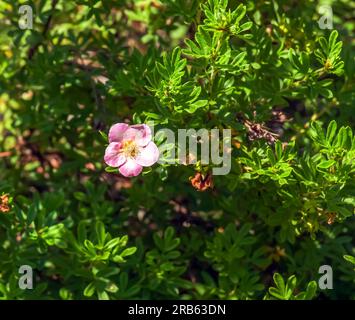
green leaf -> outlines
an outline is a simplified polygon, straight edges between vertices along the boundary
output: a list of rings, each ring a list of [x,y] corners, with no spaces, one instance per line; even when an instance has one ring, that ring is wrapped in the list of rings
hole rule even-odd
[[[355,265],[355,257],[353,256],[347,255],[342,256],[344,257],[344,259]]]
[[[269,293],[273,296],[281,300],[284,300],[285,299],[283,295],[281,294],[280,294],[279,290],[273,287],[269,288]]]
[[[243,24],[239,27],[238,32],[239,33],[249,30],[251,28],[253,24],[253,22],[247,22]]]
[[[99,244],[101,248],[104,246],[106,236],[105,227],[102,221],[97,221],[95,226],[96,234],[97,239]]]
[[[173,227],[170,226],[165,230],[164,235],[164,239],[169,241],[172,240],[175,234],[175,231]]]
[[[314,298],[316,294],[317,289],[318,287],[316,281],[311,281],[308,285],[306,291],[306,293],[304,297],[304,300],[310,300]]]
[[[113,257],[113,261],[117,263],[122,263],[126,262],[124,258],[120,255],[117,255]]]
[[[288,278],[286,286],[288,290],[291,294],[289,295],[291,295],[296,286],[297,282],[297,280],[295,276],[293,274],[292,276]]]
[[[328,126],[326,135],[326,139],[330,146],[332,143],[332,141],[336,133],[337,128],[337,124],[335,120],[332,120],[329,124]]]
[[[96,288],[94,282],[92,282],[87,285],[87,286],[84,290],[83,294],[85,295],[83,296],[89,297],[93,296],[96,290]]]
[[[80,201],[85,201],[86,199],[86,194],[82,192],[74,192],[74,195],[75,199],[79,200]]]
[[[27,215],[27,225],[30,225],[35,219],[37,215],[37,207],[36,209],[35,204],[32,204],[29,208]]]
[[[126,287],[127,289],[128,281],[128,274],[126,272],[122,272],[120,275],[119,281],[120,285],[120,290],[125,291]]]
[[[239,4],[239,5],[235,11],[233,12],[233,16],[235,16],[235,20],[234,21],[235,24],[238,24],[245,15],[246,13],[246,6],[242,5],[244,4]]]
[[[105,132],[101,131],[99,131],[99,133],[103,139],[105,141],[103,142],[108,142],[108,136]]]
[[[280,160],[282,157],[282,152],[283,154],[282,147],[282,142],[278,140],[277,142],[276,140],[275,147],[275,151],[277,159],[278,160]]]
[[[318,122],[312,122],[311,125],[310,135],[313,140],[318,142],[319,143],[323,145],[325,145],[326,141],[324,133],[322,128]]]
[[[98,296],[99,300],[110,300],[108,295],[106,291],[100,291],[99,293],[98,291]]]
[[[86,239],[87,239],[86,224],[84,221],[80,221],[78,227],[78,242],[81,244],[83,244]]]
[[[336,161],[334,160],[325,160],[323,161],[317,165],[317,167],[323,169],[327,169],[336,164]]]
[[[277,288],[281,290],[283,292],[285,289],[285,283],[283,278],[279,273],[275,273],[273,276],[274,282],[276,284]]]
[[[125,257],[131,255],[133,255],[137,250],[137,248],[135,247],[131,247],[126,249],[120,254],[122,256],[120,257]]]
[[[338,133],[336,142],[335,146],[338,147],[345,147],[347,144],[349,136],[348,137],[348,132],[346,127],[341,127]]]
[[[337,38],[338,38],[338,34],[337,30],[333,30],[330,35],[329,37],[328,44],[328,49],[330,53],[334,47],[335,47]]]
[[[106,167],[105,170],[106,172],[111,173],[117,173],[118,172],[118,168],[110,167]]]

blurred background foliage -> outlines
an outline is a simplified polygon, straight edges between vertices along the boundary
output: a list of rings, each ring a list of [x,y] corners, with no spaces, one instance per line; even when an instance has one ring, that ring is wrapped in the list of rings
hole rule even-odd
[[[51,0],[23,1],[1,0],[0,7],[0,190],[2,205],[0,215],[0,299],[168,299],[293,299],[302,298],[355,299],[355,280],[351,256],[355,256],[354,235],[354,138],[350,129],[339,131],[341,127],[354,128],[355,113],[354,80],[354,2],[346,0],[331,1],[291,0],[229,1],[227,9],[223,7],[225,1],[180,0],[114,0]],[[204,192],[197,191],[188,179],[201,169],[193,166],[157,166],[139,177],[130,180],[104,170],[103,155],[106,141],[98,134],[117,122],[141,123],[153,119],[159,127],[178,128],[226,127],[234,130],[232,174],[214,178],[214,187]],[[318,269],[323,264],[332,265],[334,273],[334,290],[318,290],[313,282],[319,278]],[[338,31],[338,40],[331,37],[331,30],[319,29],[320,7],[326,3],[332,7],[334,30]],[[19,267],[25,264],[34,267],[35,285],[33,290],[18,289]],[[34,10],[33,30],[21,30],[18,25],[20,4],[29,4]],[[179,54],[175,62],[185,60],[172,78],[162,56],[164,52]],[[342,50],[332,56],[322,49],[320,36],[331,49],[341,40]],[[241,2],[245,7],[245,16],[236,10]],[[339,64],[334,70],[328,63],[332,58]],[[228,14],[228,8],[236,15],[233,19]],[[274,144],[272,131],[280,142]],[[289,280],[286,285],[279,273]],[[172,50],[179,46],[183,52]]]

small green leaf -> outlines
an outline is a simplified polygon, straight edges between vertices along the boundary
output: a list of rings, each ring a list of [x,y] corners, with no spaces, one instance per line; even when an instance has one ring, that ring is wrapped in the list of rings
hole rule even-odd
[[[79,200],[80,201],[85,201],[86,199],[86,194],[82,192],[74,192],[74,195],[75,199]]]
[[[279,290],[273,287],[269,288],[269,293],[273,296],[281,300],[284,300],[285,299],[283,295],[281,294],[280,294]]]
[[[106,172],[111,173],[117,173],[118,171],[118,169],[113,167],[106,167],[105,170]]]
[[[101,131],[99,131],[99,133],[105,142],[108,142],[108,136],[105,132]]]
[[[239,33],[249,30],[251,28],[253,24],[253,22],[247,22],[243,24],[239,27],[238,32]]]
[[[353,256],[347,255],[342,256],[344,257],[344,259],[350,262],[355,265],[355,257]]]
[[[106,291],[100,291],[99,293],[98,291],[98,296],[99,300],[110,300],[108,295]]]
[[[96,234],[97,239],[100,246],[103,247],[103,244],[104,246],[106,236],[105,227],[102,221],[97,221],[95,226]]]
[[[318,287],[316,282],[315,281],[311,281],[308,285],[306,291],[306,293],[304,297],[305,300],[310,300],[314,298],[316,294],[316,292]]]
[[[95,294],[96,288],[94,282],[91,282],[84,290],[84,296],[89,297],[93,296],[94,292]]]
[[[336,133],[337,128],[337,124],[335,120],[332,120],[329,124],[327,129],[326,138],[327,141],[331,146],[332,142],[332,141]]]
[[[273,276],[274,281],[277,287],[278,288],[283,291],[285,290],[285,283],[283,278],[279,273],[275,273]]]
[[[120,254],[122,256],[120,257],[124,257],[134,254],[137,250],[137,248],[135,247],[131,247],[126,249]]]
[[[336,162],[335,160],[325,160],[323,161],[317,165],[318,168],[325,169],[329,168],[337,163]]]
[[[169,241],[173,239],[175,232],[174,228],[170,226],[165,230],[164,235],[164,239]]]

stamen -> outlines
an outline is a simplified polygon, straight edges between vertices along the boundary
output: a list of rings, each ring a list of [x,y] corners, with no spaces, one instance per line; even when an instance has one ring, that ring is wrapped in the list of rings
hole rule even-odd
[[[123,146],[122,147],[121,152],[127,157],[135,158],[137,156],[138,152],[138,147],[134,140],[127,140],[123,142]]]

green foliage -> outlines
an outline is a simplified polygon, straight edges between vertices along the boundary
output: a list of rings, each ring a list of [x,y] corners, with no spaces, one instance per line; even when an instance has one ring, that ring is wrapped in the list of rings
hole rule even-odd
[[[285,300],[322,299],[354,299],[355,164],[354,109],[355,103],[354,86],[355,80],[353,0],[330,1],[334,16],[334,30],[321,29],[317,23],[321,16],[318,10],[323,1],[297,0],[254,1],[216,0],[139,0],[23,1],[0,1],[0,299],[280,299]],[[110,125],[120,122],[138,124],[154,121],[155,129],[168,128],[177,133],[179,129],[231,129],[231,172],[225,176],[208,176],[213,165],[197,164],[158,164],[145,169],[139,177],[126,179],[103,161]],[[326,263],[334,268],[334,290],[317,289],[318,268]],[[18,25],[20,4],[30,4],[34,11],[33,30],[21,30]],[[18,285],[19,269],[23,265],[32,266],[34,275],[34,290],[21,290]],[[202,193],[192,185],[197,172],[212,179],[211,187]],[[165,139],[156,135],[155,142],[160,146]]]
[[[342,41],[337,41],[338,33],[335,29],[330,35],[328,41],[323,37],[320,38],[319,41],[320,48],[315,51],[315,54],[318,61],[323,65],[324,71],[336,74],[337,75],[341,75],[343,71],[344,63],[341,59],[340,55],[342,50],[342,45],[343,45]]]
[[[355,257],[349,255],[345,255],[344,258],[346,260],[355,265]]]
[[[295,295],[294,294],[295,289],[297,284],[297,280],[295,276],[289,277],[286,283],[280,274],[275,273],[273,277],[276,287],[270,287],[269,290],[270,298],[274,298],[282,300],[311,300],[315,296],[317,288],[317,284],[315,281],[311,281],[307,286],[306,290]]]

